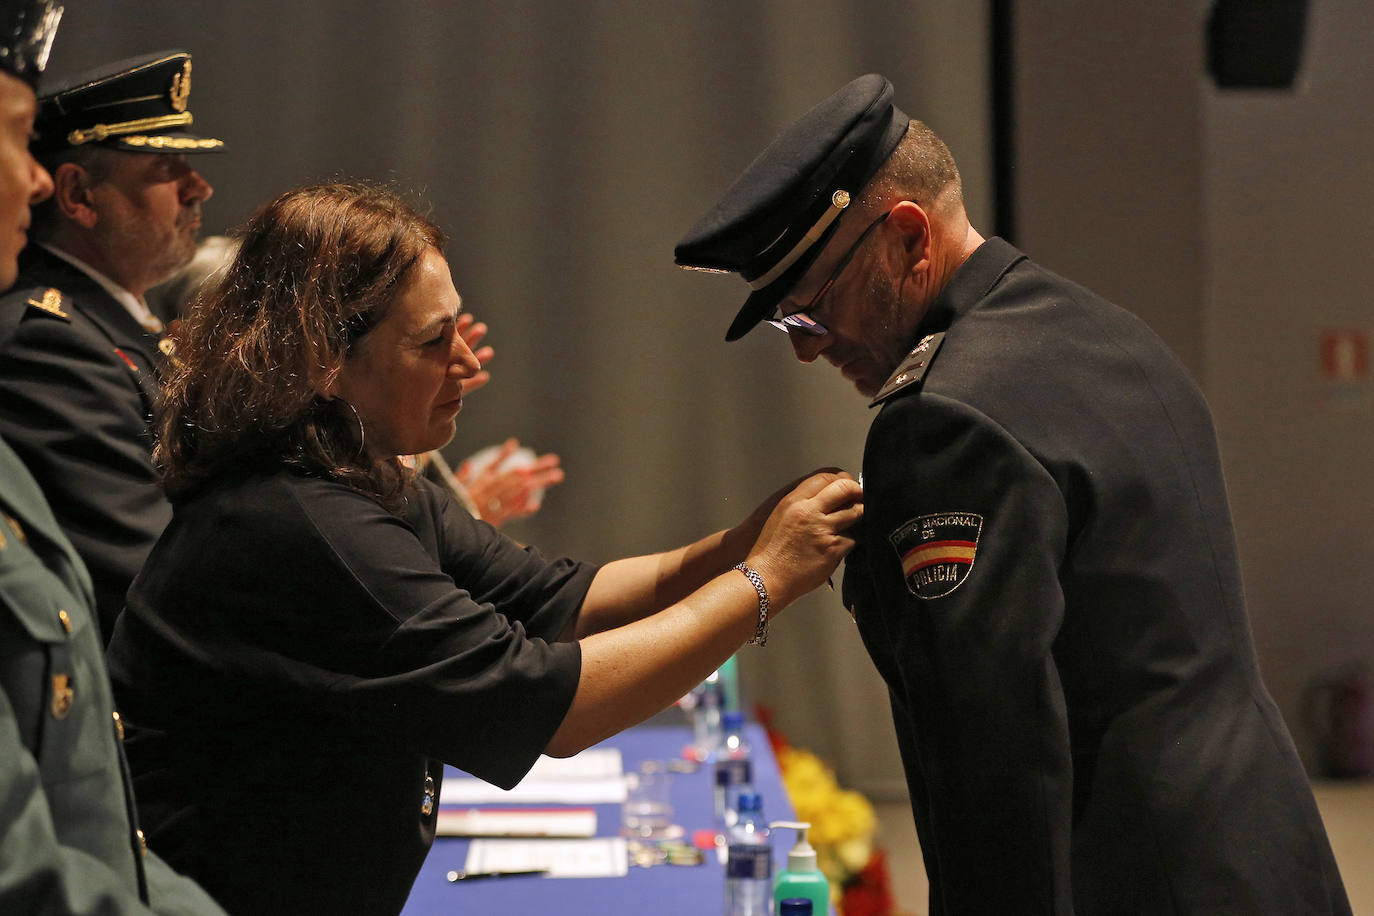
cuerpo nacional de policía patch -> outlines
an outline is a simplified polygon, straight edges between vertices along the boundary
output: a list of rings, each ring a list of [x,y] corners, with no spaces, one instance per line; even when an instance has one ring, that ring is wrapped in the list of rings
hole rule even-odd
[[[915,595],[924,599],[940,598],[949,594],[966,580],[974,563],[983,522],[982,515],[965,512],[942,512],[918,516],[906,522],[891,533],[889,538],[900,560],[907,587]]]

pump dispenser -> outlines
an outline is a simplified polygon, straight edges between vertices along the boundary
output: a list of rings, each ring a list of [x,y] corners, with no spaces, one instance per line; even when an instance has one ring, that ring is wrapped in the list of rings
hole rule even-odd
[[[806,898],[812,902],[813,913],[818,915],[830,913],[830,890],[828,880],[818,866],[817,855],[813,847],[809,844],[807,833],[811,825],[806,822],[793,822],[779,821],[770,823],[770,829],[786,828],[797,830],[797,841],[789,851],[787,868],[777,874],[774,882],[772,911],[775,916],[781,913],[781,901],[791,898]]]

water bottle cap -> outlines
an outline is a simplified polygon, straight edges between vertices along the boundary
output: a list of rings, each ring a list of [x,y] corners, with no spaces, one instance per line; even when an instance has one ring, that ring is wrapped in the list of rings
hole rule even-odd
[[[782,916],[813,916],[813,909],[812,900],[805,898],[789,898],[781,901],[779,911]]]

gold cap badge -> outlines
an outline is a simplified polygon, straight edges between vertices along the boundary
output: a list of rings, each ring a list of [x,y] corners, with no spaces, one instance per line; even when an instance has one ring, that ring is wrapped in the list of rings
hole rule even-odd
[[[170,103],[173,109],[178,112],[185,112],[187,109],[191,85],[192,62],[188,58],[181,71],[173,76],[169,90]]]

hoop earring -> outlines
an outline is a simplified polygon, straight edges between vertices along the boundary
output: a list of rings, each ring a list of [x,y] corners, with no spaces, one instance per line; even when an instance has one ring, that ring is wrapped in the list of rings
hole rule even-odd
[[[347,407],[352,417],[358,428],[358,439],[357,458],[362,459],[365,455],[365,428],[360,416],[352,404],[342,397],[333,398]]]

